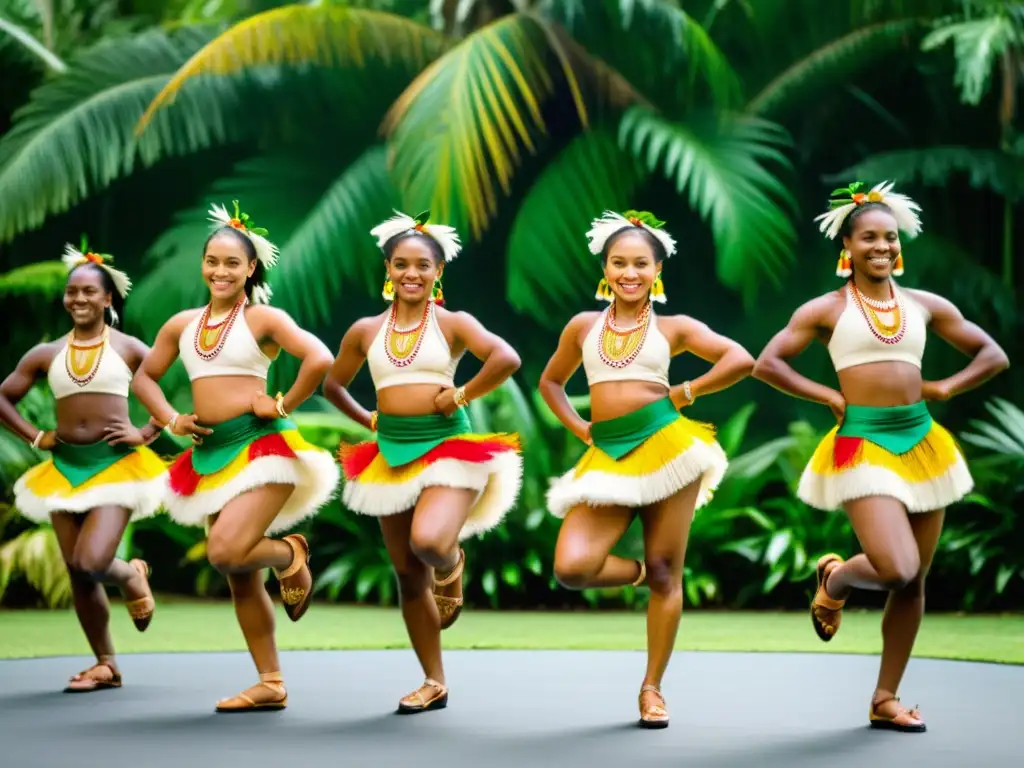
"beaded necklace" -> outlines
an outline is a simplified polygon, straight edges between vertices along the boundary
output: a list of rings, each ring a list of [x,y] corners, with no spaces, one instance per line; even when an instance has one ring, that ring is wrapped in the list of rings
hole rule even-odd
[[[425,338],[424,331],[428,320],[432,302],[426,302],[423,315],[415,328],[404,330],[399,330],[395,328],[399,303],[395,301],[390,312],[385,332],[385,352],[390,362],[397,367],[406,367],[414,361],[420,349]]]
[[[234,306],[225,319],[210,326],[209,321],[212,308],[212,302],[206,306],[196,328],[194,339],[194,348],[198,356],[203,360],[210,361],[217,357],[222,350],[229,334],[239,314],[247,303],[244,294]]]
[[[70,331],[65,351],[65,367],[70,379],[80,387],[84,387],[92,381],[98,372],[103,356],[109,334],[109,327],[105,326],[99,341],[89,344],[76,344],[75,339],[75,330]]]
[[[871,299],[863,295],[857,286],[851,280],[850,287],[851,293],[855,299],[863,317],[872,333],[876,338],[884,343],[892,345],[901,342],[907,327],[906,316],[901,295],[896,293],[890,281],[890,300],[886,302]],[[891,312],[893,316],[892,322],[887,322],[881,319],[879,312],[887,313]]]
[[[620,329],[615,326],[616,307],[614,303],[607,311],[601,332],[598,346],[599,356],[603,363],[613,368],[620,369],[625,368],[635,360],[642,347],[649,329],[652,305],[649,301],[641,310],[635,327],[628,329]]]

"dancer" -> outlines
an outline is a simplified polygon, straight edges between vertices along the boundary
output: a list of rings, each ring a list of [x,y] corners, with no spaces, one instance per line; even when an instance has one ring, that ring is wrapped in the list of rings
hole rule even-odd
[[[652,302],[666,302],[661,272],[665,260],[676,252],[676,243],[657,218],[646,212],[628,211],[621,215],[607,210],[587,234],[591,252],[601,257],[604,273],[596,297],[611,304],[602,312],[582,312],[571,319],[541,377],[539,391],[564,426],[590,446],[573,469],[553,481],[546,497],[551,513],[563,520],[556,547],[554,568],[557,580],[568,589],[632,585],[649,587],[647,668],[639,696],[640,727],[663,728],[670,722],[660,685],[671,655],[683,606],[682,575],[688,534],[694,510],[707,502],[723,476],[728,462],[710,425],[693,422],[678,412],[700,396],[720,391],[748,376],[754,359],[738,344],[710,330],[704,323],[683,315],[656,316]],[[670,358],[687,350],[714,365],[705,375],[672,387],[668,380]],[[638,513],[643,526],[644,561],[628,560],[608,554]],[[581,418],[566,396],[565,385],[582,362],[588,382],[593,424]]]
[[[235,215],[231,217],[222,206],[214,206],[209,213],[217,226],[204,245],[201,273],[211,293],[207,307],[187,310],[174,316],[162,327],[133,384],[133,390],[155,419],[173,434],[191,436],[194,444],[171,465],[167,506],[171,518],[185,525],[208,524],[207,557],[212,565],[227,576],[238,620],[261,681],[238,695],[217,702],[216,711],[231,712],[285,708],[287,699],[274,636],[275,623],[272,602],[265,588],[262,568],[274,569],[286,613],[295,622],[307,611],[312,590],[308,543],[300,533],[273,540],[267,536],[286,530],[312,515],[332,497],[341,475],[330,453],[308,444],[287,415],[315,392],[331,363],[331,353],[317,338],[302,329],[283,311],[264,306],[272,296],[264,274],[277,263],[277,249],[235,204]],[[193,414],[177,414],[156,384],[180,355],[192,384]],[[289,392],[272,397],[266,393],[267,371],[281,349],[302,361],[294,383]]]
[[[385,257],[384,299],[393,303],[383,314],[359,319],[343,337],[338,355],[324,385],[325,396],[349,417],[376,432],[376,440],[342,448],[338,453],[346,480],[342,501],[353,512],[379,517],[384,541],[399,582],[402,615],[412,644],[426,677],[424,684],[399,701],[398,713],[415,713],[444,708],[449,697],[441,656],[440,631],[454,624],[463,607],[462,580],[466,556],[458,543],[497,526],[515,503],[521,482],[522,465],[517,434],[475,434],[463,407],[503,384],[521,365],[516,352],[467,313],[444,310],[441,280],[444,265],[456,257],[462,247],[453,227],[428,223],[429,212],[414,218],[399,213],[371,230]],[[346,390],[365,361],[368,365],[377,395],[378,411],[367,412]],[[453,382],[458,362],[467,350],[484,363],[476,376],[457,388]]]
[[[104,584],[119,586],[131,619],[140,632],[147,630],[156,608],[148,581],[149,566],[137,558],[126,563],[115,556],[128,522],[152,516],[160,508],[167,466],[147,447],[160,433],[151,423],[137,429],[131,423],[128,404],[130,384],[148,349],[142,342],[115,329],[131,284],[127,275],[111,266],[111,256],[90,252],[84,240],[81,251],[68,244],[62,259],[69,272],[62,301],[74,324],[70,334],[56,341],[39,344],[29,351],[0,386],[0,420],[35,448],[51,452],[51,458],[27,471],[14,485],[16,508],[27,518],[39,523],[51,521],[68,572],[76,615],[98,663],[71,678],[64,692],[77,693],[122,687],[122,680],[109,630],[109,606]],[[15,406],[38,380],[45,378],[56,401],[57,430],[42,431],[22,417]]]
[[[926,400],[946,400],[980,385],[1009,366],[1005,353],[984,331],[966,320],[952,303],[934,294],[900,287],[892,278],[903,275],[904,263],[899,229],[914,237],[920,232],[919,205],[884,182],[863,193],[859,182],[834,192],[829,211],[817,217],[822,233],[844,239],[836,275],[846,279],[843,287],[805,303],[760,354],[753,376],[792,396],[828,405],[839,422],[819,444],[800,480],[797,493],[802,501],[823,511],[845,509],[864,552],[845,561],[835,553],[822,556],[816,565],[817,589],[810,610],[813,627],[822,641],[829,642],[839,629],[843,606],[854,588],[889,591],[882,625],[883,647],[879,675],[868,713],[871,727],[919,733],[927,729],[920,711],[901,708],[897,694],[924,612],[925,580],[941,533],[945,508],[970,492],[974,481],[953,437],[931,418]],[[962,372],[940,381],[922,381],[921,366],[928,328],[974,360]],[[838,377],[840,391],[802,377],[788,363],[816,340],[826,345]]]

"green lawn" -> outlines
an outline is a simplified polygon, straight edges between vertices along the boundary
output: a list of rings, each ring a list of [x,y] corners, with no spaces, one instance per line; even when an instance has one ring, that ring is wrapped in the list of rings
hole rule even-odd
[[[468,611],[443,636],[447,649],[643,649],[645,638],[643,613],[555,613]],[[685,611],[676,647],[681,650],[787,652],[816,652],[874,654],[880,650],[880,614],[873,612],[847,611],[839,636],[827,645],[816,639],[806,613],[689,612]],[[136,633],[120,603],[113,604],[113,631],[119,653],[245,650],[244,644],[229,602],[160,601],[151,628],[144,634]],[[315,604],[298,624],[290,623],[278,608],[278,637],[281,649],[351,649],[406,648],[409,644],[397,609]],[[1024,664],[1024,616],[968,616],[938,614],[926,616],[915,651],[915,656]],[[0,659],[89,653],[72,611],[0,611]]]

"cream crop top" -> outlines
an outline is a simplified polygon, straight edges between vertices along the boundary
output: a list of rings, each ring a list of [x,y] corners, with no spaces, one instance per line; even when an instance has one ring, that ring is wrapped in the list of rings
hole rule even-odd
[[[245,301],[240,308],[210,322],[205,310],[197,314],[186,326],[179,338],[179,355],[187,371],[190,381],[208,377],[225,376],[250,376],[266,380],[272,360],[261,349],[245,320]],[[207,332],[200,337],[200,329],[204,324]]]
[[[133,374],[126,363],[110,344],[109,329],[104,331],[101,340],[91,343],[72,342],[72,335],[68,336],[65,344],[51,362],[47,374],[48,384],[56,400],[79,394],[108,394],[128,398]]]
[[[628,354],[616,365],[615,358],[614,340],[626,338],[609,333],[609,339],[604,339],[605,327],[611,307],[608,307],[586,335],[582,348],[582,360],[589,385],[611,381],[644,381],[657,383],[669,388],[668,374],[671,357],[671,348],[667,340],[658,327],[657,317],[652,308],[646,333],[635,355]],[[612,354],[607,356],[602,350],[602,343]]]
[[[367,363],[376,391],[390,387],[413,384],[435,384],[453,388],[456,368],[461,357],[452,357],[449,345],[437,320],[435,305],[431,302],[419,335],[401,333],[415,329],[395,329],[400,333],[392,335],[389,330],[391,318],[385,320],[370,346],[367,355]]]
[[[863,313],[850,285],[846,286],[846,305],[837,322],[828,345],[828,351],[836,371],[859,365],[880,362],[907,362],[920,368],[925,348],[930,312],[922,305],[892,283],[900,311],[905,315],[906,325],[902,338],[895,342],[886,342],[879,337],[864,312],[870,317],[869,308],[874,311],[881,322],[892,323],[895,319],[895,312],[878,309],[866,304]]]

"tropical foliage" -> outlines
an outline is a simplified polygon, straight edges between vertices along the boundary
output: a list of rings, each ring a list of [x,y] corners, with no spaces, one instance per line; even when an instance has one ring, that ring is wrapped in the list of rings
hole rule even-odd
[[[479,561],[499,564],[470,574],[476,602],[572,602],[563,591],[548,592],[554,523],[542,510],[545,479],[567,468],[579,449],[532,395],[537,377],[567,318],[591,303],[600,270],[582,243],[589,220],[605,208],[648,208],[664,219],[683,247],[664,272],[670,310],[691,313],[757,351],[801,301],[834,285],[835,244],[823,241],[812,221],[836,184],[893,179],[924,207],[925,233],[906,245],[907,283],[943,293],[1020,358],[1022,274],[1019,227],[1024,189],[1024,145],[1017,108],[1024,72],[1024,3],[1007,0],[867,0],[824,11],[817,0],[457,0],[324,0],[289,4],[258,0],[50,0],[0,0],[0,298],[17,322],[0,349],[5,371],[34,343],[64,331],[56,255],[84,232],[131,273],[136,287],[127,304],[127,329],[149,341],[172,312],[205,301],[196,268],[210,203],[240,199],[282,249],[281,265],[271,275],[276,301],[333,348],[354,318],[380,310],[381,263],[367,231],[393,209],[424,210],[458,227],[468,248],[446,274],[445,295],[515,343],[525,363],[514,384],[474,410],[474,417],[529,431],[528,481],[521,506],[499,533],[477,544]],[[845,522],[811,513],[791,499],[795,471],[830,414],[750,381],[702,403],[700,416],[721,425],[736,461],[725,489],[695,523],[687,582],[691,601],[768,605],[803,601],[808,563],[820,549],[852,545]],[[973,450],[980,491],[951,520],[935,573],[952,600],[972,608],[1015,591],[1020,531],[1010,511],[1020,498],[1018,459],[1021,368],[1018,364],[1000,379],[936,412]],[[314,522],[313,539],[325,543],[320,588],[331,599],[390,600],[392,585],[376,529],[337,507]],[[216,593],[222,585],[203,560],[202,535],[155,522],[135,527],[129,542],[189,581],[164,587]],[[46,537],[7,511],[2,562],[28,575],[30,554],[44,558]],[[320,401],[311,405],[304,428],[328,445],[354,429]],[[961,353],[936,341],[929,346],[926,376],[944,375],[964,362]],[[5,489],[30,455],[10,441],[1,443]],[[177,365],[164,383],[178,409],[188,407],[187,381]],[[833,373],[818,348],[799,363],[802,372],[828,382]],[[36,591],[62,600],[42,571],[32,571]],[[701,365],[685,358],[673,363],[673,376],[687,376]],[[296,367],[283,360],[272,386],[287,384]],[[372,399],[368,377],[359,377],[354,394]]]

